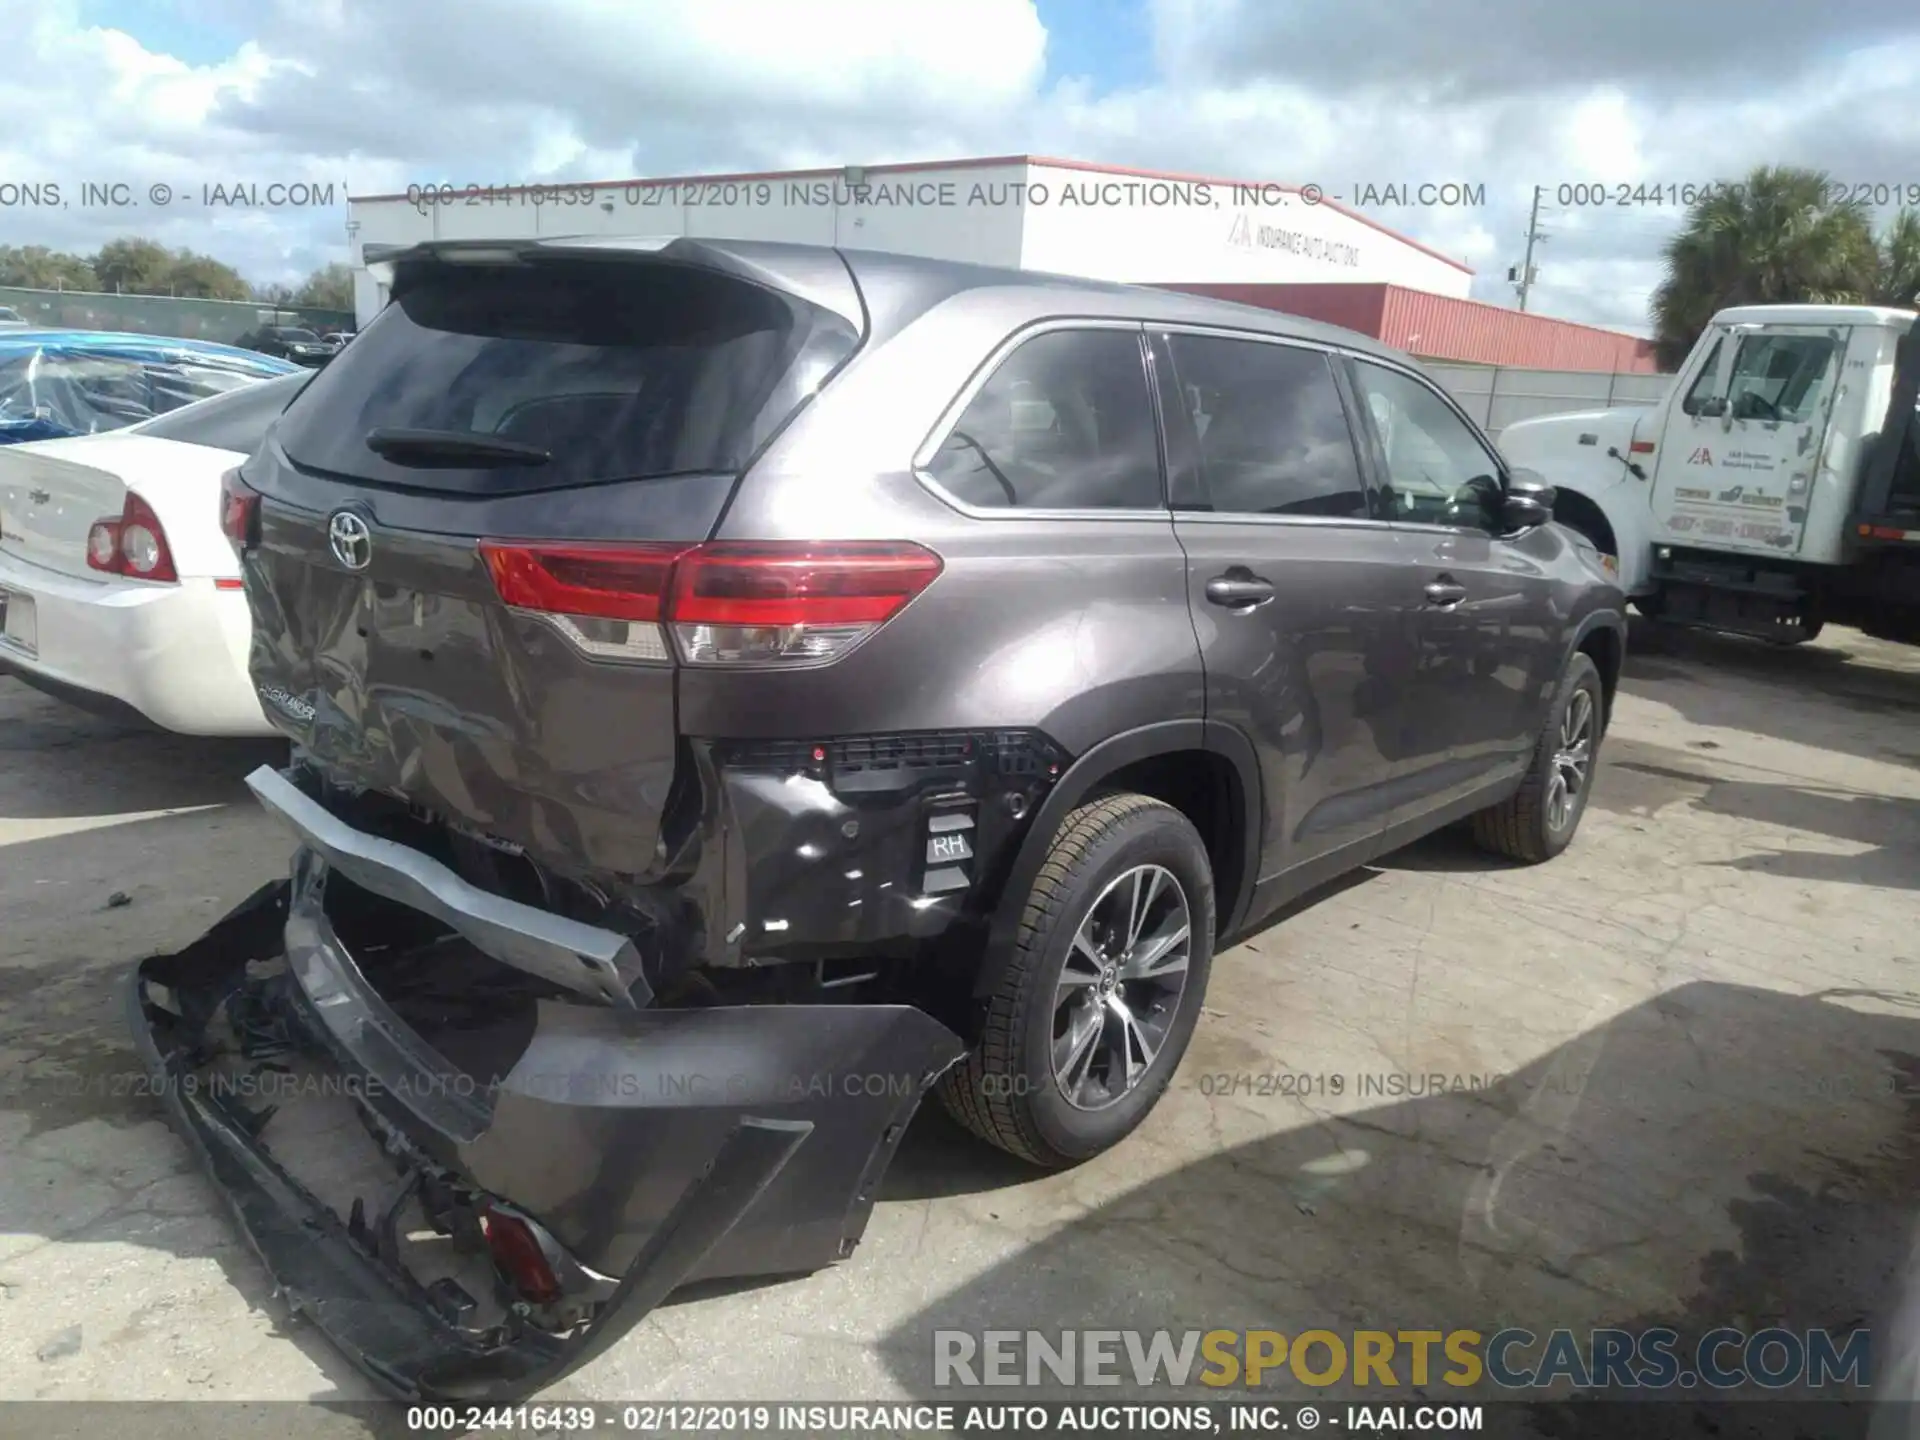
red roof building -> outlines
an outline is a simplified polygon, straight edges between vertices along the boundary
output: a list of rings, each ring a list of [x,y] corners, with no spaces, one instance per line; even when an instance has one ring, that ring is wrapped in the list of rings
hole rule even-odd
[[[1424,360],[1529,369],[1659,374],[1652,341],[1622,333],[1487,304],[1385,284],[1345,283],[1240,284],[1173,282],[1158,287],[1267,308],[1355,330]]]

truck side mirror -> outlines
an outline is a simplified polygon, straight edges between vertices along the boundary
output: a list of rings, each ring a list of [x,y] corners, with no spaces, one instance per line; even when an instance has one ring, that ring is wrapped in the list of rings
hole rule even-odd
[[[1509,528],[1516,531],[1532,529],[1549,522],[1552,518],[1556,488],[1536,472],[1526,469],[1516,469],[1508,475],[1502,509],[1502,518]]]
[[[1722,395],[1706,397],[1699,401],[1692,411],[1696,416],[1706,418],[1719,418],[1726,415],[1729,403],[1727,397]]]

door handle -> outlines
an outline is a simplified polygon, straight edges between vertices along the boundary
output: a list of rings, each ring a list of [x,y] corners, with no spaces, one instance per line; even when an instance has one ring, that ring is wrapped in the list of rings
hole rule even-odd
[[[1424,592],[1428,604],[1436,608],[1450,609],[1459,604],[1466,598],[1467,592],[1465,587],[1453,581],[1443,579],[1427,584]]]
[[[1272,599],[1275,593],[1272,583],[1247,574],[1218,576],[1208,581],[1204,591],[1209,602],[1236,610],[1250,610]]]

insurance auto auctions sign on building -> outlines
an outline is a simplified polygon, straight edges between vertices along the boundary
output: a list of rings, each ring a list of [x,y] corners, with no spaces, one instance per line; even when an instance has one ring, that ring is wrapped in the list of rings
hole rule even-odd
[[[363,324],[386,298],[364,264],[364,248],[442,239],[497,239],[573,235],[675,235],[830,244],[1137,283],[1371,283],[1465,298],[1473,275],[1467,267],[1367,219],[1339,187],[1184,176],[1022,156],[922,164],[652,180],[526,184],[511,176],[423,179],[402,193],[351,198],[349,230],[355,249],[357,315]]]

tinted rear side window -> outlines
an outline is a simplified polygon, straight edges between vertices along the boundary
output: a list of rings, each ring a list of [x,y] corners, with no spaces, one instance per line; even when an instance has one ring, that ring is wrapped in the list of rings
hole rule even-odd
[[[934,480],[953,498],[981,508],[1104,509],[1153,509],[1163,505],[1157,440],[1138,333],[1125,328],[1051,331],[1024,342],[1005,359],[977,393],[926,468]]]
[[[139,433],[164,439],[249,454],[259,446],[268,429],[312,375],[304,372],[261,382],[179,409],[139,426]]]
[[[1280,344],[1176,334],[1168,339],[1181,391],[1185,394],[1198,440],[1207,509],[1228,513],[1366,518],[1370,506],[1346,414],[1328,358],[1320,352]]]
[[[440,264],[401,269],[388,307],[317,376],[289,410],[279,438],[290,460],[302,468],[417,489],[504,494],[685,473],[738,471],[765,440],[857,346],[859,337],[843,319],[796,298],[692,266],[626,260],[543,261],[517,265]],[[545,463],[474,467],[396,463],[368,449],[367,435],[382,428],[498,438],[547,451]]]

